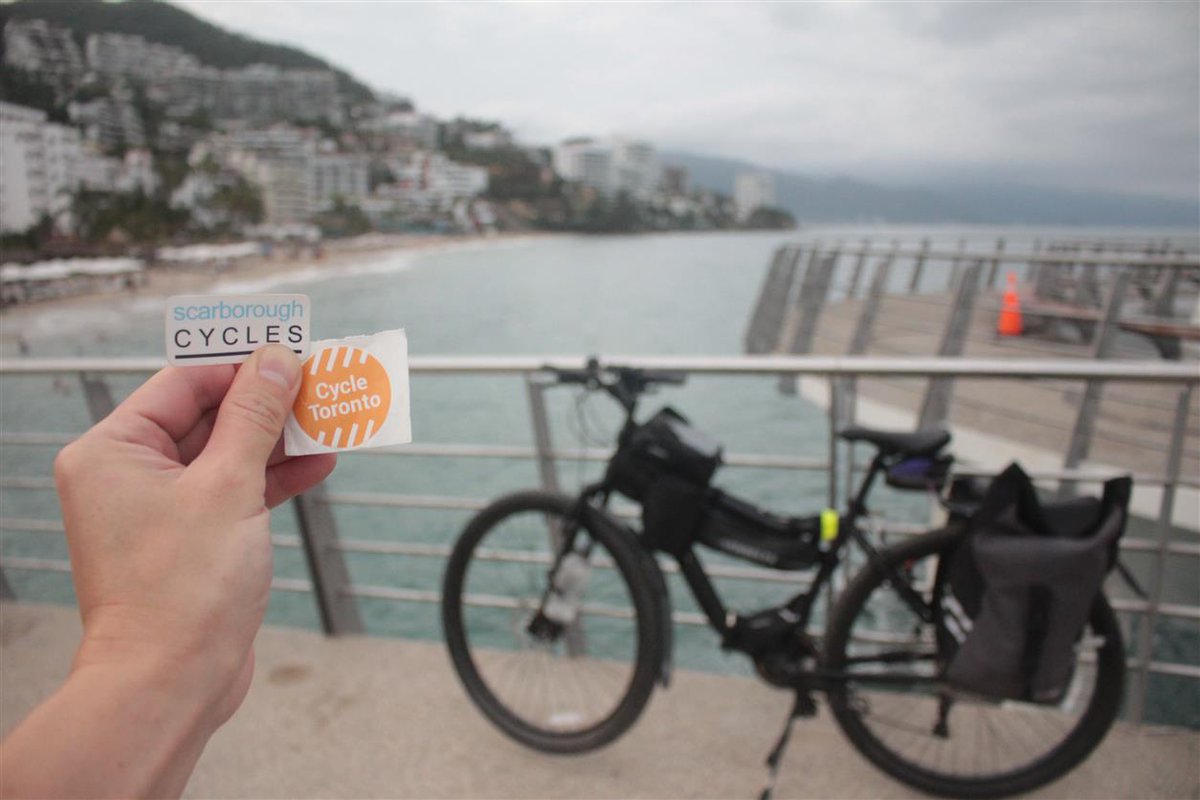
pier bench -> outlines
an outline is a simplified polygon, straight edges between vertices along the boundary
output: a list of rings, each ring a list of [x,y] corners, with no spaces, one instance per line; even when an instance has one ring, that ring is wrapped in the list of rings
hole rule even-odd
[[[1059,323],[1071,324],[1076,328],[1084,341],[1090,341],[1104,313],[1099,309],[1076,306],[1060,301],[1041,298],[1021,302],[1021,310],[1026,328],[1032,331],[1050,331]],[[1154,318],[1121,319],[1117,324],[1121,330],[1143,336],[1149,340],[1164,360],[1178,360],[1182,357],[1182,341],[1200,341],[1200,326],[1180,321],[1166,321]]]

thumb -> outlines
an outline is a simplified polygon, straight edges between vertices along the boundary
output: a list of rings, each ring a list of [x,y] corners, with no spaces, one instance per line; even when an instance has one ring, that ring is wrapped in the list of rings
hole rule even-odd
[[[294,353],[283,345],[270,345],[256,351],[240,368],[220,406],[210,438],[199,459],[209,467],[242,476],[264,478],[267,463],[280,437],[300,385],[301,365]]]

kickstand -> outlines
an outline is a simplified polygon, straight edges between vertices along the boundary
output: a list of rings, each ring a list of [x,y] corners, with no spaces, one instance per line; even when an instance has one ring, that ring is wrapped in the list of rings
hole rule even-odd
[[[797,717],[804,716],[811,716],[812,700],[805,692],[797,691],[795,701],[786,721],[782,733],[769,754],[765,763],[768,769],[768,777],[767,782],[759,796],[759,800],[769,800],[775,787],[781,761],[788,744],[794,723]]]

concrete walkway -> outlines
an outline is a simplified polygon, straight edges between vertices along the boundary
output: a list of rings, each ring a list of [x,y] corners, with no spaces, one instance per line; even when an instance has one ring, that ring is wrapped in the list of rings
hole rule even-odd
[[[243,709],[210,743],[187,790],[191,798],[265,798],[372,797],[587,798],[756,797],[766,774],[761,762],[776,738],[789,704],[788,696],[753,680],[694,673],[679,673],[669,690],[657,692],[641,721],[619,741],[600,752],[578,757],[549,757],[518,746],[493,729],[469,703],[438,644],[374,638],[327,639],[306,630],[266,629],[258,638],[255,684]],[[1118,727],[1080,769],[1033,796],[1061,798],[1200,798],[1200,734],[1186,730]],[[0,603],[0,728],[7,732],[63,679],[80,631],[73,609]],[[779,798],[897,798],[921,796],[879,773],[847,744],[823,710],[818,718],[797,725],[776,792]]]

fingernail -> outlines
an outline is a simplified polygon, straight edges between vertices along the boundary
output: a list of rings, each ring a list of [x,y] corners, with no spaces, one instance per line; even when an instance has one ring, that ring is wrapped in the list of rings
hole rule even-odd
[[[299,377],[300,363],[296,356],[287,348],[281,345],[268,345],[263,351],[258,363],[258,374],[264,378],[273,382],[286,389],[291,389]]]

